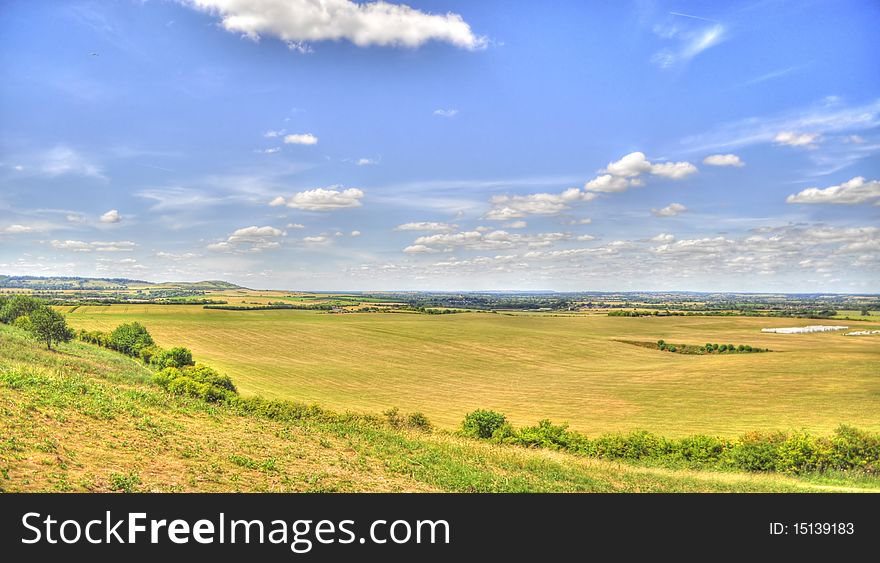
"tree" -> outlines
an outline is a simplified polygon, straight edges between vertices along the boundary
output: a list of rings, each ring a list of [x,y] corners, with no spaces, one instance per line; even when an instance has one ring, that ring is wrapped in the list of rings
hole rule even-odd
[[[19,317],[28,315],[32,312],[40,308],[45,306],[42,300],[25,295],[15,295],[5,300],[0,311],[0,322],[11,324]]]
[[[48,349],[52,349],[52,342],[69,342],[74,336],[74,332],[67,324],[64,316],[53,309],[43,306],[33,311],[27,316],[28,320],[24,327],[35,337],[46,343]]]
[[[194,365],[192,358],[192,354],[189,349],[182,347],[175,347],[168,350],[163,350],[152,357],[151,362],[160,368],[174,367],[179,368],[190,365]]]

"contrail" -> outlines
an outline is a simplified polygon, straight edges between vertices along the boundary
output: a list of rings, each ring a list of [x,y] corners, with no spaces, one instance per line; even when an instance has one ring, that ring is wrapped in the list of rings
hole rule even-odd
[[[675,12],[669,12],[669,14],[677,16],[695,19],[709,22],[714,23],[720,23],[719,21],[711,19],[693,15],[683,13]]]

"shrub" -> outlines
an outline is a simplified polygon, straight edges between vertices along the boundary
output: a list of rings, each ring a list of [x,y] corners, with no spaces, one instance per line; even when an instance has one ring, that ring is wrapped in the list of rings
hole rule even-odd
[[[835,431],[830,439],[829,464],[833,469],[845,470],[856,469],[872,474],[880,472],[880,435],[868,433],[849,426],[841,425]]]
[[[230,400],[237,395],[237,390],[229,377],[225,376],[206,366],[185,366],[181,368],[173,367],[165,368],[155,375],[154,380],[157,384],[174,394],[198,397],[210,402],[216,402]]]
[[[138,356],[141,349],[145,348],[154,344],[152,337],[144,326],[137,322],[133,322],[120,325],[110,333],[110,346],[114,349],[130,356]]]
[[[702,435],[694,435],[675,441],[669,443],[670,452],[669,454],[671,458],[699,464],[714,464],[721,460],[724,454],[730,447],[729,443],[714,437]]]
[[[510,429],[513,440],[504,440],[506,431],[502,432],[496,431],[493,438],[501,441],[512,442],[529,447],[539,447],[557,450],[582,451],[586,450],[589,441],[581,434],[568,430],[567,424],[555,425],[547,419],[539,421],[537,426],[523,428],[518,432],[514,432]]]
[[[421,430],[428,431],[432,429],[432,425],[428,419],[423,413],[419,412],[415,412],[410,414],[407,418],[407,426],[417,429]]]
[[[403,424],[403,420],[397,407],[394,407],[387,410],[382,413],[389,425],[393,428],[400,428]]]
[[[748,471],[771,471],[776,469],[778,456],[777,446],[786,439],[786,434],[779,432],[768,433],[756,432],[751,432],[742,436],[728,453],[730,463],[736,467]]]
[[[491,438],[495,431],[505,424],[506,418],[503,414],[488,410],[476,410],[466,415],[462,424],[462,431],[464,435],[486,439]]]
[[[148,364],[152,363],[152,359],[160,353],[161,353],[162,349],[155,345],[151,345],[140,349],[138,356],[144,363]]]
[[[175,347],[167,350],[163,350],[151,358],[152,363],[161,369],[171,367],[179,368],[195,364],[192,358],[192,354],[189,349],[182,347]]]
[[[676,346],[674,345],[669,345],[667,349],[668,351],[672,352],[676,352],[677,350]]]

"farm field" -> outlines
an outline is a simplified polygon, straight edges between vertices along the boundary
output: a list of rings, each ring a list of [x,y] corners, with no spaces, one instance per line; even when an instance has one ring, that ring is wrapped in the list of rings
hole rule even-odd
[[[58,351],[48,351],[16,329],[0,325],[0,480],[0,492],[55,491],[101,492],[106,491],[171,492],[351,491],[564,492],[876,492],[879,484],[875,478],[807,477],[652,467],[581,457],[562,452],[495,445],[446,433],[398,430],[357,420],[312,418],[282,421],[238,413],[228,406],[210,405],[200,400],[168,394],[152,382],[152,372],[134,360],[108,350],[77,342],[59,345]]]
[[[671,437],[701,433],[730,436],[761,429],[802,429],[825,434],[843,422],[876,432],[880,425],[880,337],[845,337],[838,333],[787,335],[761,333],[760,328],[814,325],[810,319],[730,317],[612,317],[593,315],[488,314],[421,315],[400,313],[338,314],[299,310],[239,311],[210,310],[188,305],[115,305],[62,307],[74,328],[109,330],[124,322],[143,322],[161,346],[189,346],[197,359],[230,375],[243,393],[315,403],[339,411],[378,413],[390,407],[424,412],[433,423],[448,429],[457,426],[467,412],[481,407],[504,412],[515,425],[531,424],[545,417],[591,435],[642,428]],[[696,356],[666,353],[616,341],[659,339],[678,344],[731,343],[770,348],[772,353]],[[846,321],[852,329],[880,328],[879,323]]]

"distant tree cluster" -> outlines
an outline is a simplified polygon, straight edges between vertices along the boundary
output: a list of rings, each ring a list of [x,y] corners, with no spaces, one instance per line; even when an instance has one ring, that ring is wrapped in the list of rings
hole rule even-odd
[[[768,352],[771,350],[764,348],[760,348],[745,344],[736,345],[732,344],[707,343],[703,346],[697,346],[682,344],[674,344],[668,343],[661,339],[657,341],[656,345],[659,350],[664,351],[691,354],[753,353],[762,352]]]

